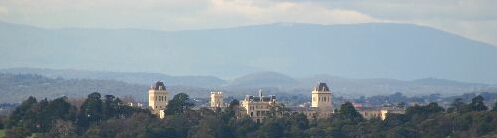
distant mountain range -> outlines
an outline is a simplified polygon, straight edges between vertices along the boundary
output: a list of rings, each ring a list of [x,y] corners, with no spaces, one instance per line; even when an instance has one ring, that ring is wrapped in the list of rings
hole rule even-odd
[[[326,75],[317,75],[310,77],[300,78],[296,78],[276,72],[262,72],[249,74],[230,80],[223,80],[215,77],[197,76],[173,76],[162,74],[142,73],[106,72],[75,70],[61,70],[26,68],[19,68],[15,69],[0,69],[0,82],[2,82],[2,86],[0,86],[0,94],[11,95],[17,95],[14,97],[9,97],[0,101],[20,101],[31,95],[42,97],[56,97],[60,95],[70,95],[78,97],[85,96],[90,93],[95,91],[120,96],[131,95],[140,101],[146,100],[148,87],[159,80],[163,80],[172,95],[182,92],[188,94],[193,97],[208,97],[210,91],[224,91],[227,97],[232,96],[236,98],[240,98],[246,95],[255,95],[259,89],[263,90],[265,94],[279,94],[308,95],[313,87],[319,82],[326,82],[334,93],[335,96],[339,96],[347,98],[356,98],[360,96],[387,95],[400,92],[407,96],[426,95],[436,93],[446,96],[452,96],[472,92],[497,92],[497,86],[478,83],[468,83],[432,78],[421,79],[409,81],[404,81],[392,79],[349,79],[341,77]],[[29,85],[21,84],[15,82],[30,82]],[[30,75],[27,74],[38,74],[42,76]]]
[[[412,80],[422,78],[440,78],[465,82],[497,84],[497,47],[427,27],[407,24],[364,24],[342,25],[284,24],[273,24],[220,29],[181,31],[158,31],[127,29],[108,30],[104,29],[46,29],[16,24],[0,23],[0,68],[16,68],[20,67],[108,71],[113,72],[154,72],[156,73],[134,74],[141,76],[142,80],[129,81],[127,74],[118,73],[94,74],[86,77],[92,79],[109,78],[124,80],[131,83],[150,83],[154,80],[163,80],[171,84],[179,83],[184,84],[196,79],[201,87],[212,87],[228,83],[214,77],[197,77],[201,76],[215,76],[227,79],[234,79],[233,85],[243,86],[234,82],[245,81],[251,76],[240,77],[240,75],[269,71],[283,73],[298,79],[317,74],[328,74],[356,79],[390,78],[400,80]],[[300,81],[277,76],[273,76],[274,82],[294,83]],[[397,88],[386,84],[379,88]],[[174,76],[191,75],[195,76],[175,78]],[[371,80],[358,81],[363,84]],[[392,81],[399,84],[402,82]]]

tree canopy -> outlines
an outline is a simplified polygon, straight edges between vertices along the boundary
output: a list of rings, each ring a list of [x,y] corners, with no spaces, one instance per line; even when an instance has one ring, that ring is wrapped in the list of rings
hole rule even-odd
[[[166,115],[179,114],[183,113],[186,111],[191,110],[191,109],[194,105],[195,104],[191,101],[190,100],[188,95],[184,93],[179,93],[174,96],[173,99],[168,102],[167,106],[165,111]]]
[[[465,103],[457,98],[447,111],[436,103],[431,103],[423,105],[408,106],[405,114],[389,113],[384,120],[376,118],[367,120],[363,118],[350,102],[346,102],[329,118],[323,119],[313,118],[309,119],[305,114],[296,112],[287,112],[283,105],[274,111],[284,116],[269,116],[260,123],[254,122],[249,116],[235,115],[240,109],[238,100],[233,100],[228,107],[215,111],[208,108],[201,108],[193,110],[193,105],[186,94],[180,93],[172,99],[168,106],[173,109],[163,120],[152,114],[149,110],[127,106],[118,98],[112,95],[106,95],[102,97],[100,93],[96,92],[88,95],[79,109],[69,103],[66,97],[51,100],[43,99],[38,101],[34,96],[27,99],[13,111],[11,115],[3,120],[7,137],[26,137],[33,136],[32,133],[36,133],[36,137],[148,137],[152,138],[167,137],[181,138],[192,137],[232,137],[236,138],[255,137],[286,137],[291,138],[314,137],[447,137],[495,137],[497,130],[497,114],[496,110],[488,111],[482,104],[484,99],[477,96],[469,103]]]

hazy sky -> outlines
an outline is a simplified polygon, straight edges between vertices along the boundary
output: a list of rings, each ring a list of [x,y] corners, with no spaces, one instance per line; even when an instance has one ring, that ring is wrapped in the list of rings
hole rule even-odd
[[[222,28],[249,25],[285,22],[308,23],[322,24],[326,25],[333,24],[371,23],[380,22],[410,23],[429,26],[467,37],[472,39],[497,45],[497,0],[173,0],[52,0],[0,0],[0,21],[25,24],[48,28],[64,28],[68,27],[87,28],[133,28],[157,30],[186,30],[210,28]]]

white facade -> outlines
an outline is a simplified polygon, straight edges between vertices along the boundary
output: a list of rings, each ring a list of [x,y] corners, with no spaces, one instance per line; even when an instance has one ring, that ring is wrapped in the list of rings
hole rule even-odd
[[[332,92],[331,92],[326,84],[327,83],[320,83],[312,90],[311,95],[312,99],[311,106],[313,109],[323,111],[333,111],[334,108],[332,102]]]
[[[221,92],[211,92],[211,97],[210,106],[211,108],[224,107],[223,97],[223,93]]]
[[[258,123],[262,123],[263,119],[268,115],[270,114],[271,110],[272,107],[275,106],[276,102],[276,96],[272,95],[266,96],[268,97],[262,96],[262,92],[260,89],[259,94],[259,96],[253,96],[247,95],[245,99],[241,102],[241,107],[245,110],[243,110],[246,114],[252,118],[252,120]]]
[[[157,115],[161,118],[165,117],[163,112],[165,109],[169,101],[168,98],[168,93],[165,86],[164,86],[163,82],[157,82],[155,86],[153,84],[149,90],[149,106],[152,110],[152,113]]]

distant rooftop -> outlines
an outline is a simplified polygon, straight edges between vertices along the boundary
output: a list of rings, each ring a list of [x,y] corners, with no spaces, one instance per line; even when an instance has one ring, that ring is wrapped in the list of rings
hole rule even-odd
[[[262,94],[262,90],[259,90],[259,96],[255,96],[247,95],[245,98],[246,101],[250,101],[263,102],[271,102],[276,100],[276,96],[274,95],[270,95],[267,97],[263,96]]]

